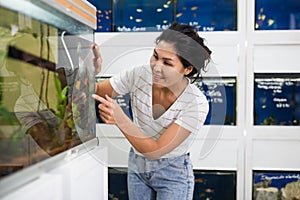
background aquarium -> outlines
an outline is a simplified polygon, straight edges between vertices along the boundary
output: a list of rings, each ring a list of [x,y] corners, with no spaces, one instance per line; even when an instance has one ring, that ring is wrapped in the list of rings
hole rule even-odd
[[[150,1],[142,0],[134,0],[104,1],[88,0],[97,7],[97,12],[98,26],[96,31],[101,32],[152,32],[161,31],[167,28],[172,22],[176,21],[189,24],[194,27],[199,31],[237,31],[237,0],[223,0],[219,1],[215,0],[206,0],[202,1],[190,0],[180,0],[176,1],[166,0],[156,0]]]
[[[236,200],[236,172],[232,171],[210,171],[194,170],[195,182],[193,200],[208,200],[206,199],[215,200],[213,199],[220,200],[218,199],[227,200]]]
[[[112,2],[108,0],[104,1],[94,0],[87,0],[91,3],[97,8],[97,14],[96,12],[97,18],[97,27],[96,31],[99,32],[111,32],[112,30]]]
[[[194,170],[195,182],[193,200],[205,200],[209,199],[214,200],[212,199],[220,200],[218,199],[227,200],[236,200],[236,172],[232,171],[218,171]],[[118,199],[119,200],[128,200],[127,181],[127,168],[108,168],[108,196],[110,200]]]
[[[132,120],[132,113],[130,101],[130,95],[128,94],[124,95],[120,95],[113,99],[120,105],[120,106],[126,115]],[[100,117],[98,106],[99,105],[99,101],[96,101],[95,104],[97,120],[98,123],[104,123]],[[96,82],[100,82],[104,80],[106,80],[110,78],[110,76],[105,76],[107,77],[96,77]]]
[[[174,20],[182,23],[186,23],[191,25],[195,27],[199,31],[237,31],[237,0],[204,0],[200,1],[196,0],[177,0],[175,4],[175,15]]]
[[[300,74],[255,74],[254,81],[254,125],[300,125]]]
[[[108,168],[108,199],[111,200],[116,200],[114,199],[123,200],[128,200],[127,180],[127,168]]]
[[[300,193],[300,171],[253,171],[253,185],[252,190],[253,192],[252,197],[253,200],[266,199],[270,199],[283,200],[287,199],[294,200],[299,199]]]
[[[206,77],[202,80],[198,80],[194,83],[199,89],[203,91],[207,98],[209,103],[210,108],[206,120],[204,124],[207,125],[236,125],[236,77]]]
[[[166,28],[172,21],[172,5],[171,1],[154,0],[150,1],[144,0],[123,0],[119,1],[113,1],[113,30],[117,32],[136,32],[155,31],[159,31],[163,30],[164,25]]]
[[[287,1],[277,0],[268,1],[262,0],[255,0],[255,30],[300,30],[300,0],[285,0]]]
[[[209,77],[210,78],[205,78],[201,81],[194,82],[195,85],[203,91],[207,98],[210,106],[210,109],[208,115],[204,124],[207,125],[236,125],[236,78],[232,77],[215,78]],[[132,119],[132,114],[130,102],[130,94],[120,95],[114,99],[119,103],[119,104],[127,116]],[[96,112],[97,118],[99,123],[103,123],[100,117],[98,108],[99,102],[96,102]],[[95,77],[97,82],[110,78],[108,77]]]
[[[94,70],[90,45],[93,40],[93,30],[82,26],[74,21],[65,22],[69,17],[53,11],[45,4],[36,5],[27,1],[22,1],[23,8],[26,3],[27,14],[13,10],[19,8],[17,3],[9,9],[0,5],[0,96],[0,179],[6,176],[72,148],[95,137],[95,118],[94,102],[90,96],[94,91]],[[31,12],[35,17],[30,17],[30,8],[36,12]],[[39,20],[39,14],[43,19]],[[64,20],[60,22],[55,20]]]

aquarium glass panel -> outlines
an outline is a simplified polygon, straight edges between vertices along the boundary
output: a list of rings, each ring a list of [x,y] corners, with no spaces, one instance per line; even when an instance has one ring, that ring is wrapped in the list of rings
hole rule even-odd
[[[183,23],[189,24],[199,31],[237,31],[237,0],[223,0],[219,1],[215,0],[211,1],[182,0],[174,1],[167,0],[163,1],[159,0],[149,1],[128,0],[112,1],[102,1],[88,0],[97,7],[98,11],[97,17],[98,19],[98,27],[97,31],[102,32],[108,31],[119,32],[145,32],[143,31],[152,32],[161,31],[167,28],[172,22],[177,21]]]
[[[122,0],[118,1],[113,1],[113,30],[117,32],[135,32],[156,31],[160,31],[167,27],[172,21],[172,5],[171,1],[154,0],[150,1],[146,0]]]
[[[193,200],[198,200],[217,199],[232,200],[236,200],[236,172],[234,171],[219,171],[199,170],[194,170],[195,182]]]
[[[116,200],[114,199],[123,200],[129,200],[128,196],[127,179],[127,168],[108,168],[108,199],[111,200]]]
[[[236,171],[226,171],[204,170],[194,170],[195,181],[193,199],[194,200],[220,199],[229,200],[236,200]],[[108,199],[112,200],[117,199],[124,200],[128,200],[127,177],[127,168],[108,168]]]
[[[298,199],[300,194],[300,171],[258,171],[254,170],[253,173],[253,178],[252,199],[277,199],[281,200],[286,199]]]
[[[178,0],[175,7],[175,21],[189,24],[195,27],[199,31],[237,31],[237,0],[205,0],[201,1],[197,0]]]
[[[254,85],[254,125],[293,125],[300,126],[300,74],[255,74]]]
[[[207,98],[210,106],[209,112],[204,125],[236,125],[236,97],[237,99],[236,92],[236,77],[206,77],[201,80],[197,80],[194,84],[202,91],[203,91]]]
[[[112,2],[109,0],[102,1],[96,0],[88,0],[90,3],[94,5],[97,9],[97,14],[96,12],[97,18],[97,27],[96,32],[111,32],[112,30]]]
[[[155,0],[151,1],[141,0],[98,1],[94,0],[88,0],[95,5],[98,11],[97,15],[98,21],[98,32],[104,32],[108,31],[117,32],[154,32],[161,31],[167,28],[171,23],[175,21],[188,24],[194,27],[198,31],[237,31],[237,0],[206,0],[202,1],[190,0],[180,0],[176,1],[166,0]]]
[[[285,0],[287,1],[277,0],[268,1],[262,0],[255,0],[255,30],[300,30],[300,0]]]
[[[40,20],[29,15],[0,6],[0,109],[0,179],[15,172],[28,167],[95,138],[95,123],[96,119],[93,101],[91,95],[94,91],[94,69],[92,61],[93,55],[90,46],[93,41],[93,30],[85,27],[80,27],[80,23],[76,22],[78,26],[66,26],[66,30],[56,26],[57,21],[51,18]],[[39,5],[35,5],[28,1],[23,1],[28,4],[26,12],[33,8],[38,10],[42,16],[56,17]],[[68,21],[66,16],[60,20]],[[70,24],[74,23],[71,19]]]

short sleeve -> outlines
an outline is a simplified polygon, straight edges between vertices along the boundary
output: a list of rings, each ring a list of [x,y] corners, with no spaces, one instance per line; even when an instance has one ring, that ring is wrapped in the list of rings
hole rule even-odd
[[[135,82],[137,82],[137,77],[139,77],[143,72],[143,68],[141,67],[134,67],[134,68],[127,70],[125,70],[114,76],[110,78],[110,82],[113,88],[118,94],[123,95],[131,92],[134,88]]]

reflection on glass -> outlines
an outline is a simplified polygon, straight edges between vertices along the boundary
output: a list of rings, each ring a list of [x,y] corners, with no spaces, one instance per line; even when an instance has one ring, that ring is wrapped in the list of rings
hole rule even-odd
[[[207,125],[236,125],[236,78],[230,77],[206,77],[201,81],[197,81],[194,83],[199,89],[203,91],[206,96],[208,100],[210,109],[208,115],[204,124]]]
[[[295,29],[300,30],[300,0],[285,0],[287,1],[277,0],[268,1],[262,0],[255,0],[255,30],[290,30]]]
[[[300,74],[255,74],[254,87],[254,125],[300,125]]]
[[[189,24],[194,27],[199,31],[237,31],[237,0],[206,0],[202,1],[194,0],[178,0],[176,4],[175,12],[175,21]]]
[[[10,10],[0,7],[1,18],[0,23],[1,42],[0,53],[0,169],[0,178],[41,161],[80,144],[95,137],[95,120],[93,99],[89,96],[94,92],[92,56],[90,46],[91,41],[82,38],[77,35],[71,35],[55,27]]]
[[[252,193],[253,199],[281,199],[279,200],[288,199],[299,199],[300,193],[299,187],[300,183],[300,171],[253,171],[253,188],[252,186],[253,195]]]
[[[166,28],[172,21],[172,6],[171,1],[154,0],[150,1],[144,0],[135,1],[129,0],[121,0],[119,1],[113,1],[113,15],[114,31],[119,32],[133,32],[156,31],[160,31]]]

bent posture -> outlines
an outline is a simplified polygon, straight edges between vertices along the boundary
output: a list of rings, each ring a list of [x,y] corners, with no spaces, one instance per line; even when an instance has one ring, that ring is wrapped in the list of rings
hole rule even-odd
[[[150,60],[150,66],[142,66],[127,70],[105,81],[96,84],[96,93],[93,98],[101,102],[99,106],[100,116],[105,123],[116,125],[128,140],[132,146],[129,156],[128,169],[128,185],[129,199],[181,199],[192,199],[194,183],[192,164],[189,157],[189,149],[196,134],[201,134],[200,129],[206,118],[209,108],[207,100],[203,93],[190,82],[200,76],[210,60],[211,51],[204,43],[204,41],[192,27],[182,24],[174,23],[156,39],[156,45]],[[133,121],[131,121],[113,99],[113,97],[130,93],[132,107]],[[101,57],[96,44],[94,50],[97,63],[101,64]]]

